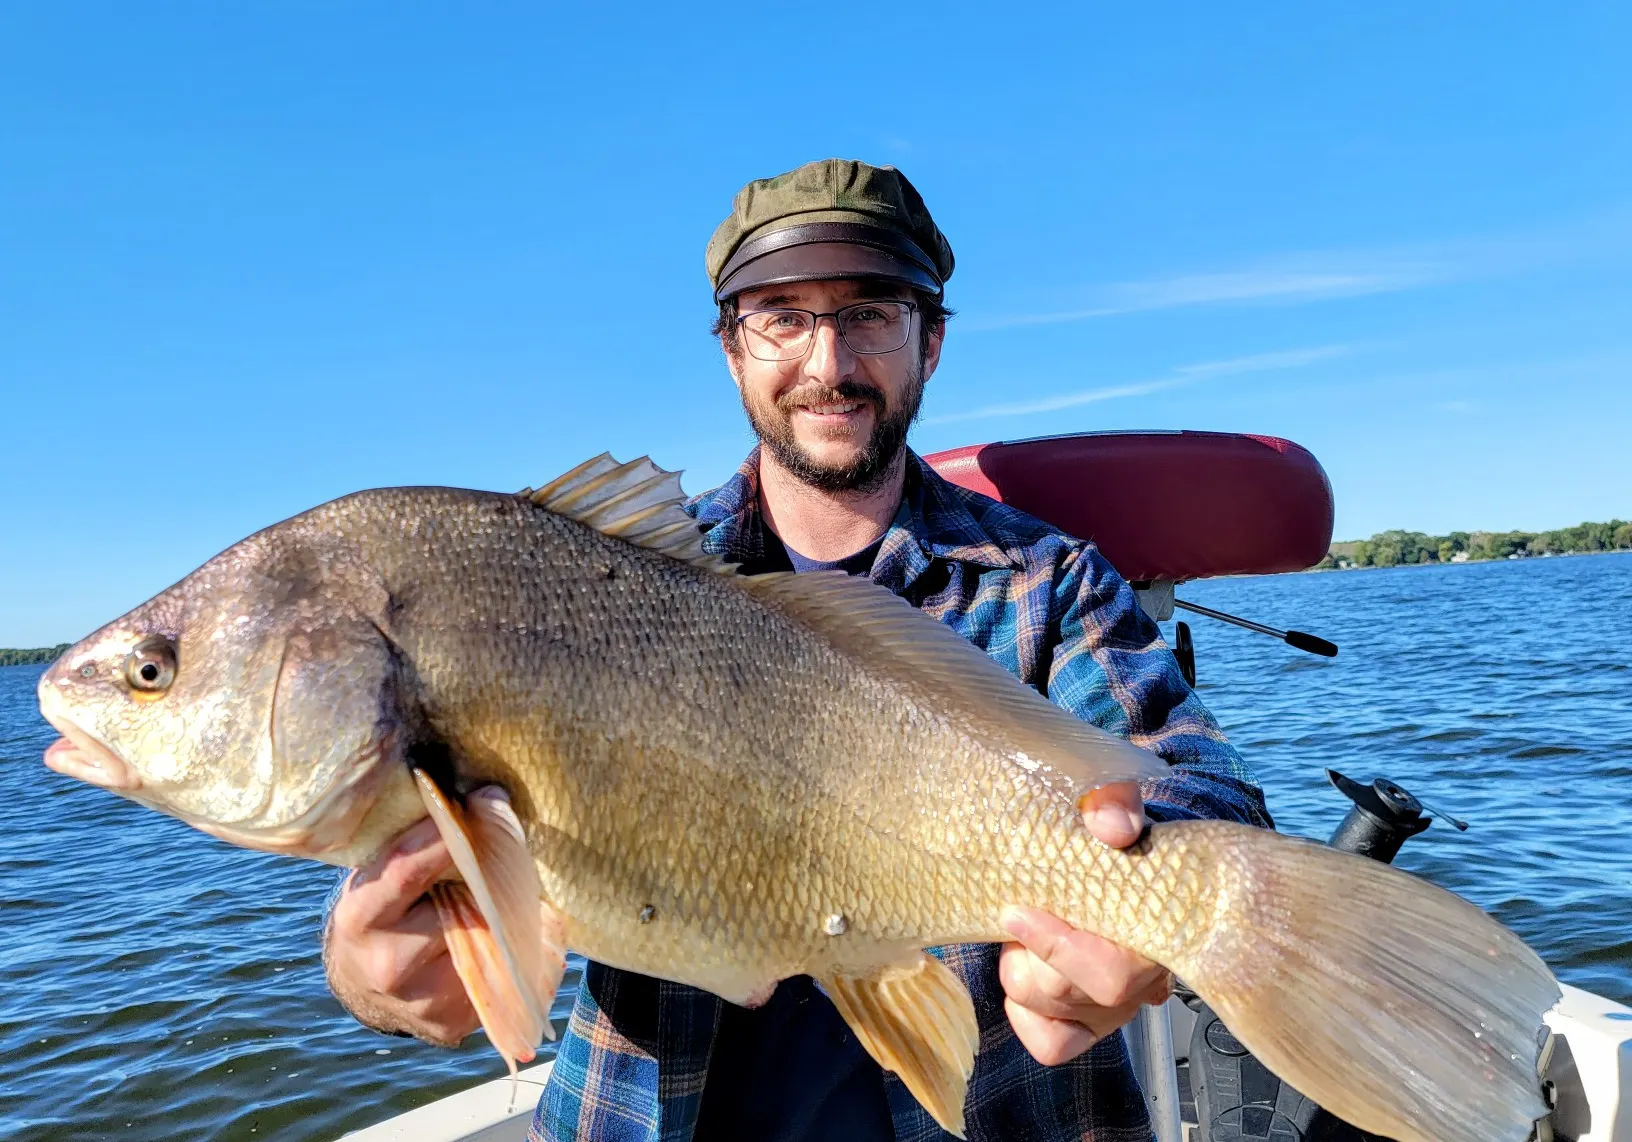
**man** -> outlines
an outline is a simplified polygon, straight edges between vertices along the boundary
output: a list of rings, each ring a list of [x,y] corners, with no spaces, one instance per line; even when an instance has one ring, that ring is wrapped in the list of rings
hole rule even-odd
[[[904,444],[942,350],[952,253],[913,186],[896,170],[831,159],[744,188],[707,248],[719,316],[715,328],[759,445],[729,482],[691,502],[707,548],[741,563],[741,573],[836,568],[869,576],[962,634],[1056,703],[1165,757],[1173,771],[1160,782],[1101,790],[1084,813],[1088,827],[1104,844],[1131,845],[1149,818],[1218,817],[1269,825],[1259,788],[1182,679],[1156,628],[1097,550],[1023,514],[946,483]],[[590,964],[532,1132],[537,1139],[925,1139],[945,1137],[901,1084],[874,1064],[808,978],[784,981],[764,1006],[748,1011],[691,988]],[[1016,943],[937,950],[970,987],[983,1033],[966,1109],[970,1138],[1145,1140],[1150,1130],[1119,1027],[1168,992],[1167,973],[1140,957],[1038,912],[1012,909],[1003,918]],[[348,883],[334,910],[325,954],[336,995],[367,1025],[453,1044],[477,1027],[423,892],[450,865],[433,827],[424,822]]]

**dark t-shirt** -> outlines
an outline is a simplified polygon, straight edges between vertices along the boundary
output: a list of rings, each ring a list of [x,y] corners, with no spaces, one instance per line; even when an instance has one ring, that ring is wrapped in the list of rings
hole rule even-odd
[[[782,981],[767,1004],[753,1010],[726,1003],[714,1045],[694,1136],[700,1142],[749,1138],[760,1142],[813,1142],[836,1138],[848,1142],[890,1142],[895,1136],[880,1068],[865,1051],[832,1004],[806,975]],[[816,561],[791,550],[767,529],[765,561],[753,570],[842,570],[854,575],[868,573],[883,540],[839,561]]]
[[[822,561],[810,558],[785,545],[775,533],[766,528],[764,532],[764,546],[763,560],[744,570],[754,574],[775,571],[795,571],[800,572],[841,570],[852,575],[865,575],[869,573],[883,542],[882,537],[860,551],[838,560]]]

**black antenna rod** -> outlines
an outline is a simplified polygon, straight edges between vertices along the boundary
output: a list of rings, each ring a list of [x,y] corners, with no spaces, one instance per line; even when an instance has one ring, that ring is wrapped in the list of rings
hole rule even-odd
[[[1175,598],[1172,605],[1182,609],[1276,638],[1297,649],[1325,657],[1335,657],[1338,653],[1338,647],[1329,641],[1307,633],[1293,630],[1285,631]]]

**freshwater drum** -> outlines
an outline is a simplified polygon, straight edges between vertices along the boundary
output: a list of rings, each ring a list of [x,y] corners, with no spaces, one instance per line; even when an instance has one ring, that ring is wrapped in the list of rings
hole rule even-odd
[[[41,712],[64,736],[46,754],[52,769],[120,793],[237,844],[346,865],[364,862],[401,830],[429,813],[448,841],[464,881],[437,889],[444,929],[491,1042],[511,1064],[534,1056],[570,949],[607,963],[692,984],[749,1005],[790,974],[816,976],[869,1051],[955,1134],[977,1042],[969,996],[925,946],[1004,939],[996,917],[1006,903],[1042,908],[1160,962],[1184,978],[1271,1069],[1349,1121],[1405,1142],[1519,1142],[1544,1112],[1535,1077],[1537,1034],[1559,991],[1539,957],[1476,907],[1416,877],[1311,843],[1220,821],[1158,824],[1131,850],[1105,849],[1085,832],[1077,804],[1095,786],[1154,775],[1158,759],[1060,712],[953,633],[873,585],[843,576],[738,576],[701,552],[673,475],[602,457],[522,496],[443,489],[386,489],[350,495],[254,535],[68,651],[39,681]],[[509,796],[467,796],[490,784]]]

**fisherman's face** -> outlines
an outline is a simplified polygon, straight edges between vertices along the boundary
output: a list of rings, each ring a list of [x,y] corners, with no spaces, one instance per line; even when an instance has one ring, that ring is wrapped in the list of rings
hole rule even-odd
[[[755,356],[745,342],[752,334],[739,327],[740,351],[728,359],[748,417],[763,446],[799,481],[827,491],[871,491],[887,479],[919,408],[924,386],[938,364],[942,335],[936,330],[924,347],[920,333],[920,316],[913,310],[905,345],[895,351],[873,354],[855,352],[839,335],[834,317],[819,319],[804,355],[789,361],[764,361]],[[879,282],[843,280],[776,285],[746,291],[737,298],[739,314],[785,307],[825,314],[866,300],[912,300],[909,289]]]

